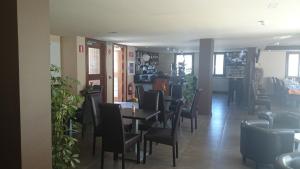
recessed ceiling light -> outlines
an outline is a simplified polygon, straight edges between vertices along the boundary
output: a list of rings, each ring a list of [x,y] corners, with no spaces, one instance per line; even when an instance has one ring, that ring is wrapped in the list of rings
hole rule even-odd
[[[277,8],[279,3],[278,0],[270,0],[268,4],[267,8],[272,9],[273,9]]]
[[[265,25],[265,21],[264,20],[260,20],[256,22],[260,23],[261,26],[264,26]]]
[[[292,37],[291,35],[286,35],[282,36],[276,36],[272,38],[275,40],[279,40],[288,39]]]

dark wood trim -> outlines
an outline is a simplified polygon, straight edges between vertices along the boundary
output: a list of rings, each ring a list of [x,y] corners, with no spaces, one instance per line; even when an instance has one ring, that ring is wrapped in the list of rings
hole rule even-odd
[[[112,56],[111,54],[112,58],[112,101],[114,104],[114,47],[115,43],[113,43],[112,46],[112,52],[111,50]]]
[[[126,70],[122,70],[122,71],[126,71],[126,72],[124,72],[124,77],[125,75],[124,80],[126,82],[123,82],[122,88],[124,88],[123,92],[122,90],[122,101],[126,101],[127,100],[127,46],[126,45],[122,45],[117,43],[113,43],[112,46],[112,74],[113,88],[112,86],[113,101],[114,103],[114,48],[115,44],[117,46],[121,46],[119,47],[124,48],[124,69],[126,69]]]
[[[17,5],[17,0],[11,0],[9,1],[3,1],[0,12],[2,24],[6,26],[0,27],[3,33],[1,43],[1,51],[2,53],[0,71],[2,72],[1,77],[0,90],[1,88],[1,121],[0,119],[1,137],[0,142],[2,155],[1,158],[1,168],[14,169],[22,169],[21,156],[21,139],[20,116],[20,104],[19,71],[19,63],[18,28]]]
[[[103,80],[104,82],[102,83],[104,87],[102,95],[104,103],[105,102],[107,102],[107,78],[106,61],[107,51],[106,46],[106,42],[90,38],[85,38],[85,51],[86,57],[85,55],[86,69],[86,85],[89,85],[88,82],[90,76],[93,77],[100,76],[99,78]],[[102,59],[100,58],[100,65],[103,65],[101,66],[100,67],[100,74],[96,75],[89,75],[88,72],[88,47],[98,47],[104,49],[102,50],[104,51],[100,50],[100,56],[101,56],[104,55]],[[96,42],[98,46],[89,45],[88,42],[88,41],[92,41]],[[105,64],[102,64],[103,63]]]
[[[125,48],[125,67],[126,71],[125,69],[126,72],[124,73],[126,78],[124,79],[126,79],[125,88],[125,101],[129,100],[128,99],[128,46],[124,46]]]

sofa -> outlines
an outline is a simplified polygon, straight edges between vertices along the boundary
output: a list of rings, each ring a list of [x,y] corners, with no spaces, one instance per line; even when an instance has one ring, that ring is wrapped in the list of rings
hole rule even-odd
[[[290,153],[284,154],[278,157],[276,161],[275,168],[276,169],[300,169],[300,152],[292,152],[294,153]]]
[[[300,132],[300,113],[290,112],[279,113],[267,112],[262,112],[264,113],[260,113],[258,116],[259,119],[263,119],[269,121],[269,127],[275,129],[291,129],[295,131],[296,132]]]
[[[278,129],[274,129],[270,128],[270,123],[266,120],[246,120],[241,122],[240,151],[243,158],[243,161],[245,164],[247,159],[250,159],[256,162],[256,168],[261,164],[274,164],[276,157],[282,154],[292,152],[294,143],[294,131],[292,130]]]

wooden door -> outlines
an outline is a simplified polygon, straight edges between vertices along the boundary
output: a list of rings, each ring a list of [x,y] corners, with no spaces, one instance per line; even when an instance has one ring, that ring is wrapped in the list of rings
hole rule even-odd
[[[86,86],[91,85],[100,85],[102,89],[102,99],[105,103],[106,101],[106,56],[105,58],[106,51],[106,47],[104,42],[98,40],[87,38],[86,39]]]

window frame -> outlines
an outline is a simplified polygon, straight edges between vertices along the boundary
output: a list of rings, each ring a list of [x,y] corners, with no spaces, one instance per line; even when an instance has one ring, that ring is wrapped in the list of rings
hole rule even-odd
[[[226,72],[225,71],[225,58],[226,52],[214,52],[213,59],[213,72],[212,73],[214,77],[225,77]],[[216,68],[216,64],[215,59],[216,61],[216,55],[219,54],[223,54],[224,58],[223,56],[223,74],[215,74]]]
[[[292,52],[286,52],[286,59],[285,74],[286,78],[295,78],[300,77],[300,52],[294,51]],[[289,61],[289,55],[291,54],[298,54],[299,61],[298,64],[298,75],[296,76],[290,76],[288,75]]]
[[[184,55],[182,56],[187,55],[192,55],[192,70],[191,74],[194,75],[194,53],[174,53],[174,64],[178,63],[177,62],[177,55]],[[177,64],[176,67],[177,69]],[[177,76],[177,73],[176,74]]]

